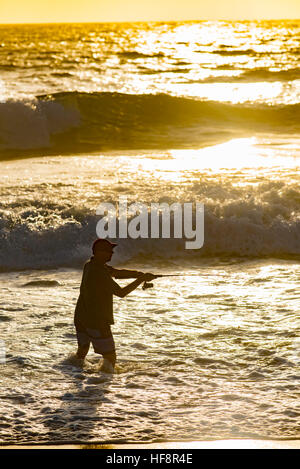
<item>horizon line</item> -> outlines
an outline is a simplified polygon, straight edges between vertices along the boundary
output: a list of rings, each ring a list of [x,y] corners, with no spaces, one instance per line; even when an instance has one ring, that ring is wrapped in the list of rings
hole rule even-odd
[[[139,20],[117,21],[68,21],[63,21],[41,22],[37,21],[33,22],[18,22],[14,23],[6,22],[0,22],[0,26],[4,25],[8,26],[23,25],[36,25],[69,24],[116,24],[147,23],[168,23],[191,22],[213,22],[217,21],[224,22],[243,22],[250,21],[260,22],[267,21],[265,22],[286,21],[300,21],[300,18],[267,18],[237,19],[223,19],[218,18],[214,19],[198,19],[158,20]]]

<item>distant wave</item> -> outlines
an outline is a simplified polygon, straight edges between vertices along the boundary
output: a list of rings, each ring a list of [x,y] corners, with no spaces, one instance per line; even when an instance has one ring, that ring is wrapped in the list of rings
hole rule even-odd
[[[300,79],[300,68],[294,68],[286,70],[275,71],[271,71],[265,68],[259,68],[257,69],[244,71],[237,69],[235,70],[242,72],[237,76],[230,76],[226,75],[220,76],[212,76],[205,78],[201,80],[190,80],[185,83],[194,83],[227,83],[244,82],[248,82],[275,81],[291,81]],[[228,66],[228,69],[234,70],[234,67]],[[226,66],[222,66],[221,69],[226,69]]]
[[[212,101],[205,101],[161,94],[136,95],[104,92],[98,93],[64,92],[50,95],[39,96],[32,100],[27,99],[15,101],[11,100],[0,103],[0,158],[5,158],[37,153],[54,154],[70,152],[75,153],[93,150],[178,148],[183,147],[199,147],[214,143],[237,134],[251,134],[255,132],[286,133],[300,132],[300,104],[288,105],[241,104],[237,105]]]
[[[244,55],[251,56],[262,56],[260,57],[278,55],[284,52],[281,50],[270,50],[266,49],[265,51],[261,51],[253,49],[237,49],[230,45],[222,45],[217,49],[209,52],[215,54],[226,56],[240,56]],[[287,50],[290,54],[299,55],[299,48],[291,48]],[[202,53],[207,53],[207,50],[199,50],[195,52]]]
[[[165,54],[161,52],[158,53],[148,54],[136,51],[125,51],[123,52],[118,52],[117,55],[124,58],[133,60],[143,58],[141,59],[148,58],[161,58],[165,57]]]
[[[243,80],[247,80],[251,79],[254,81],[282,81],[291,81],[300,79],[300,68],[292,68],[287,70],[273,71],[263,68],[259,69],[249,70],[243,73],[241,77]]]
[[[210,53],[226,56],[231,56],[250,55],[255,55],[259,54],[259,53],[252,49],[244,49],[246,50],[240,49],[242,50],[234,49],[218,49],[213,51]]]
[[[295,191],[294,195],[287,189],[281,208],[277,195],[273,194],[274,201],[265,199],[255,205],[244,200],[233,202],[225,208],[222,215],[218,214],[220,208],[218,199],[213,205],[205,207],[205,236],[203,249],[195,250],[185,250],[185,239],[119,239],[115,259],[118,263],[133,261],[137,263],[169,263],[173,265],[194,265],[205,257],[211,258],[216,257],[262,258],[273,257],[300,259],[300,221],[295,214],[295,208],[299,202],[299,196]],[[27,269],[49,269],[61,267],[81,267],[84,260],[91,255],[91,245],[96,236],[96,227],[99,217],[87,209],[81,208],[51,204],[37,202],[36,207],[26,208],[18,214],[14,203],[10,211],[8,207],[0,211],[0,271],[9,271]]]

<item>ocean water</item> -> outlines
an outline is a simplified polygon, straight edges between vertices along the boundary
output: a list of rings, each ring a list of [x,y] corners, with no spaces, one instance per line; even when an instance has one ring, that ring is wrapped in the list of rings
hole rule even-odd
[[[299,182],[300,131],[299,126],[300,77],[299,73],[300,23],[293,21],[268,22],[195,22],[173,23],[37,25],[0,26],[0,277],[1,281],[0,332],[0,442],[49,442],[66,441],[130,442],[211,438],[300,438],[299,381],[300,377],[299,316],[300,203]],[[112,376],[99,372],[100,359],[91,350],[84,364],[73,357],[77,344],[72,321],[84,262],[91,255],[90,246],[96,236],[97,208],[101,202],[116,203],[120,195],[126,195],[129,202],[162,203],[201,201],[205,205],[204,246],[199,250],[186,250],[182,239],[119,239],[112,262],[116,266],[181,276],[156,279],[153,290],[138,289],[124,299],[116,299],[114,332],[118,358],[116,373]]]

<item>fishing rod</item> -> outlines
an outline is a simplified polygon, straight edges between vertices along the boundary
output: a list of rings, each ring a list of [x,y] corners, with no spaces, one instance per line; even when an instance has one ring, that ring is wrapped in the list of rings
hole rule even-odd
[[[153,274],[156,278],[167,277],[184,276],[192,276],[196,274],[159,274],[157,275]],[[142,287],[143,290],[150,288],[154,288],[152,287],[154,286],[152,282],[149,282],[145,281]]]

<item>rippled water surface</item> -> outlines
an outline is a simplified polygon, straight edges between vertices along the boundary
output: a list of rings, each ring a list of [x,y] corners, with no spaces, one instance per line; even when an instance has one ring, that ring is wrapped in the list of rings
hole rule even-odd
[[[233,137],[250,137],[254,134],[278,135],[282,134],[299,135],[299,105],[300,77],[299,73],[300,27],[298,21],[221,22],[197,22],[118,24],[0,25],[0,159],[13,158],[17,155],[79,153],[92,150],[197,148],[225,141]]]
[[[81,273],[73,270],[41,271],[1,275],[2,289],[1,314],[3,335],[7,349],[7,363],[1,367],[1,441],[72,441],[76,440],[119,441],[142,441],[215,437],[299,437],[299,344],[297,334],[299,325],[296,307],[299,297],[296,286],[299,279],[299,268],[292,262],[255,261],[215,263],[211,261],[198,268],[185,270],[183,277],[156,280],[155,290],[138,291],[125,299],[115,301],[116,323],[113,327],[118,353],[117,373],[111,376],[99,372],[99,358],[91,351],[84,365],[73,357],[76,346],[72,317]]]
[[[286,102],[296,103],[295,93],[299,95],[299,21],[249,21],[233,22],[221,21],[119,24],[1,25],[0,62],[3,90],[7,95],[42,94],[69,90],[88,92],[102,91],[140,94],[138,93],[161,92],[221,100],[229,100],[234,102],[252,100]]]

